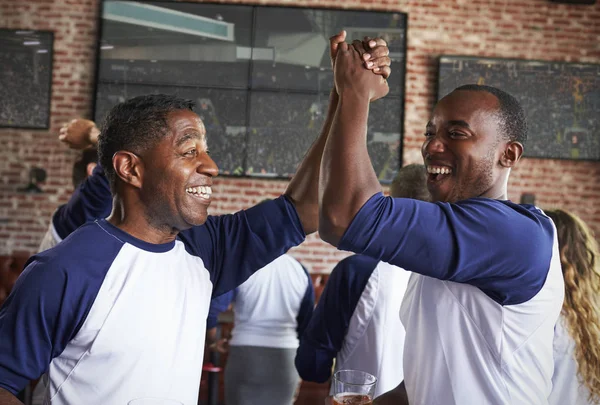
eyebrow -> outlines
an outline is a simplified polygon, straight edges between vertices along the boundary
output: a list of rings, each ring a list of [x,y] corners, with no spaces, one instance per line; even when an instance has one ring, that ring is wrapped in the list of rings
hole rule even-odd
[[[180,138],[176,141],[176,146],[178,147],[182,145],[186,142],[191,139],[198,139],[203,140],[204,138],[201,134],[196,131],[191,131],[186,133]]]
[[[451,126],[458,126],[470,129],[470,128],[469,124],[465,121],[461,120],[452,120],[447,123]]]

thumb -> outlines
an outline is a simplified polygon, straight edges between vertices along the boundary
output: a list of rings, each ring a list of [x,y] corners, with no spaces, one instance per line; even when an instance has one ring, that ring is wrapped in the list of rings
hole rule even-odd
[[[345,30],[343,30],[339,33],[335,35],[330,38],[330,55],[333,60],[337,54],[337,50],[340,44],[344,42],[347,34]]]

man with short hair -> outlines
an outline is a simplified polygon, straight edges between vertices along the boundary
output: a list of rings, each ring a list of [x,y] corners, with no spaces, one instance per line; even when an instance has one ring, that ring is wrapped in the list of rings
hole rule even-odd
[[[192,110],[193,103],[173,96],[155,95],[137,97],[113,107],[104,124],[98,146],[100,160],[113,194],[112,212],[108,218],[86,223],[55,247],[33,257],[0,311],[0,404],[9,405],[21,403],[13,396],[29,381],[47,372],[49,384],[45,401],[52,404],[123,405],[136,398],[147,397],[176,400],[186,405],[197,403],[209,300],[237,287],[253,273],[299,243],[317,228],[317,190],[320,161],[338,96],[332,90],[332,106],[322,132],[309,151],[281,197],[232,215],[209,217],[208,210],[212,197],[212,183],[219,170],[208,154],[205,125]],[[372,50],[371,69],[378,68],[377,74],[389,75],[388,47],[376,45]],[[338,34],[330,40],[331,57],[346,35]]]
[[[320,178],[320,237],[338,248],[359,253],[396,265],[413,272],[401,310],[401,320],[406,329],[404,360],[405,381],[396,390],[377,399],[377,404],[494,404],[547,404],[553,370],[552,350],[554,327],[561,309],[564,291],[555,230],[551,220],[534,206],[515,204],[507,199],[507,185],[510,172],[522,156],[526,127],[524,112],[515,98],[493,87],[472,85],[460,87],[438,102],[426,127],[422,153],[428,174],[428,187],[434,203],[384,197],[370,162],[366,146],[366,131],[369,101],[388,93],[387,83],[380,77],[369,77],[360,72],[361,52],[341,44],[335,62],[335,81],[340,100],[323,156]]]
[[[322,295],[304,334],[301,338],[295,361],[296,367],[303,380],[323,383],[331,377],[333,362],[335,358],[335,370],[353,369],[370,373],[377,378],[374,398],[394,388],[404,380],[402,363],[405,331],[399,317],[400,308],[411,273],[400,268],[364,255],[354,255],[341,260],[332,271]],[[400,169],[391,186],[391,196],[395,198],[415,198],[424,201],[431,200],[426,185],[426,174],[424,164],[411,164]]]

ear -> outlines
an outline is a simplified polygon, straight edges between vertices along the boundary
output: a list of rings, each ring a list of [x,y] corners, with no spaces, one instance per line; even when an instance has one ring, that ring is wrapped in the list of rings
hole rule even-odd
[[[117,151],[113,157],[113,165],[116,175],[125,183],[137,188],[141,188],[142,184],[143,170],[143,164],[140,158],[134,153],[126,151]]]
[[[506,144],[505,149],[500,158],[500,165],[506,168],[512,168],[518,162],[522,155],[523,151],[523,145],[520,143],[515,141],[511,141]]]

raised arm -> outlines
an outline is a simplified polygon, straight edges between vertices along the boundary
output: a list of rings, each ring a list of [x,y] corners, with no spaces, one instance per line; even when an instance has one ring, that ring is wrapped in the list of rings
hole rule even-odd
[[[371,163],[366,144],[369,103],[386,95],[389,90],[387,83],[383,76],[373,75],[363,69],[363,58],[359,51],[364,51],[360,45],[355,42],[355,46],[349,46],[343,42],[339,47],[334,66],[335,85],[339,98],[336,112],[332,122],[329,136],[326,142],[322,159],[319,183],[319,232],[322,239],[336,246],[355,215],[365,202],[382,188]],[[388,51],[383,40],[377,39],[370,53],[377,59],[387,58]]]
[[[94,169],[91,176],[84,180],[75,190],[67,203],[59,207],[53,215],[52,222],[57,235],[61,240],[65,238],[79,227],[87,222],[97,219],[106,217],[110,214],[112,206],[112,197],[108,181],[101,166],[98,164]]]
[[[306,234],[312,233],[317,230],[319,217],[318,198],[319,175],[323,153],[339,103],[338,93],[335,88],[331,92],[327,115],[321,133],[310,149],[298,168],[297,172],[290,182],[285,192],[286,196],[294,203]],[[379,80],[389,76],[389,58],[375,58],[379,52],[387,52],[387,46],[384,51],[377,47],[373,59],[359,61],[359,68],[366,74]],[[342,32],[330,38],[330,55],[333,67],[339,46],[343,46],[347,49],[345,42],[346,32]],[[375,73],[371,72],[371,68]]]
[[[112,205],[112,198],[108,181],[101,166],[97,165],[91,175],[76,188],[67,203],[59,207],[53,216],[52,223],[54,230],[53,234],[57,242],[65,238],[80,226],[89,221],[109,216]],[[86,119],[74,119],[61,127],[58,139],[72,149],[79,150],[96,147],[99,131],[94,122]]]

